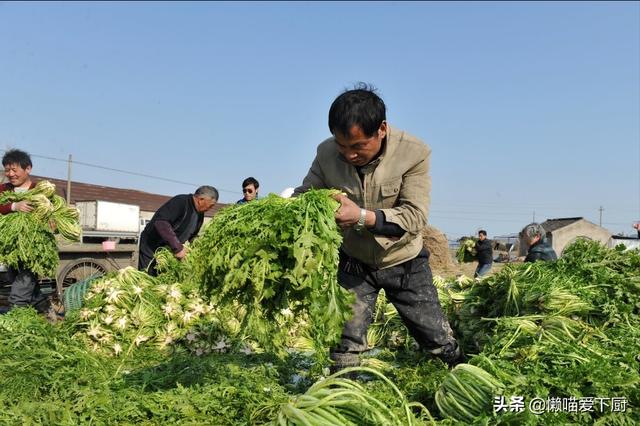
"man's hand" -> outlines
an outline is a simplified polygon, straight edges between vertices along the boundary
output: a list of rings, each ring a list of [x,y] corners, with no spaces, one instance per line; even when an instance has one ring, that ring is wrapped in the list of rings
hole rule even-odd
[[[356,224],[360,218],[360,208],[357,204],[352,201],[345,195],[338,194],[333,196],[340,204],[340,207],[336,213],[336,222],[341,229],[347,228]]]
[[[338,194],[333,196],[341,205],[335,214],[336,221],[339,226],[343,229],[356,224],[358,222],[360,215],[360,207],[357,205],[346,196],[341,194]]]
[[[175,254],[175,257],[181,260],[185,257],[187,253],[186,248],[183,247],[179,252]]]
[[[29,212],[33,209],[32,208],[27,201],[19,201],[21,202],[17,202],[13,203],[13,211],[20,212]]]
[[[356,224],[359,220],[361,207],[356,204],[345,195],[341,194],[337,194],[332,197],[342,204],[335,214],[337,224],[343,229],[347,228]],[[374,226],[376,221],[375,212],[371,211],[366,211],[365,224],[366,227],[370,227]]]

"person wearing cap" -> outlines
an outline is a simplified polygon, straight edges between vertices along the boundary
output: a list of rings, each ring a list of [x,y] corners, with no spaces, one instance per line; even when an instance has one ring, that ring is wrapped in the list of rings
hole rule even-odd
[[[258,194],[259,182],[253,177],[247,177],[242,183],[243,198],[237,201],[237,204],[243,204],[251,201],[258,198]]]
[[[521,240],[528,248],[528,252],[524,260],[526,262],[534,262],[539,260],[544,261],[553,261],[557,260],[557,254],[549,243],[546,237],[546,232],[540,224],[534,222],[525,226],[520,233]]]
[[[0,264],[0,281],[12,284],[8,300],[9,308],[31,306],[41,313],[49,313],[51,304],[47,297],[41,292],[35,274],[25,268],[14,269]],[[9,181],[0,185],[0,193],[7,191],[22,192],[34,189],[35,185],[30,176],[32,169],[32,162],[29,154],[23,151],[15,149],[6,151],[2,159],[5,178]],[[17,214],[25,214],[32,210],[31,206],[25,201],[0,205],[0,215]]]
[[[192,194],[182,194],[174,196],[159,208],[145,227],[140,237],[138,269],[145,270],[151,275],[157,275],[154,259],[154,254],[159,247],[167,247],[173,252],[176,258],[181,259],[186,256],[185,242],[193,240],[197,235],[204,221],[204,213],[214,207],[218,199],[218,190],[211,186],[201,186]]]
[[[333,136],[318,145],[316,156],[301,186],[295,188],[294,197],[311,189],[332,188],[338,189],[346,195],[335,195],[340,204],[335,216],[343,234],[338,275],[339,284],[356,294],[352,318],[345,324],[340,344],[331,350],[334,371],[359,364],[359,354],[368,349],[367,330],[371,323],[379,290],[384,289],[389,301],[395,306],[408,329],[421,347],[450,365],[455,365],[463,360],[463,355],[440,305],[429,264],[429,253],[423,246],[422,231],[426,224],[430,193],[429,161],[430,148],[412,135],[387,124],[385,104],[372,88],[363,83],[354,89],[344,92],[335,99],[329,110],[329,129]]]

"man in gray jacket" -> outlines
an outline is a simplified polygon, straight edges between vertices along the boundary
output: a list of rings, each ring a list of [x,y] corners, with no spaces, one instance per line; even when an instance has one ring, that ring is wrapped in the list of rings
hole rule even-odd
[[[367,330],[371,322],[379,290],[384,289],[389,300],[393,303],[412,335],[421,347],[451,365],[461,362],[463,356],[439,303],[428,260],[429,254],[423,246],[421,231],[426,225],[430,193],[429,161],[430,148],[416,138],[387,124],[385,103],[368,86],[362,85],[356,89],[347,91],[336,98],[329,111],[329,128],[333,136],[319,145],[316,156],[302,185],[295,189],[294,196],[313,188],[337,188],[347,195],[337,196],[341,206],[336,214],[336,221],[343,231],[343,240],[338,278],[341,285],[356,294],[352,319],[345,324],[340,345],[332,350],[335,370],[359,364],[358,354],[367,350]]]

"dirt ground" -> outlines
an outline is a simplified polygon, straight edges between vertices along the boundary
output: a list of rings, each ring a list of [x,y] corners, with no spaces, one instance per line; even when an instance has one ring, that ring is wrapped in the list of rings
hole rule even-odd
[[[473,277],[475,270],[477,266],[477,262],[465,263],[459,264],[455,257],[456,251],[449,248],[449,244],[445,234],[434,227],[427,225],[423,231],[424,246],[429,250],[430,254],[429,262],[434,275],[439,275],[443,277],[455,277],[461,274]],[[489,275],[495,273],[504,267],[505,263],[494,263]]]
[[[475,271],[477,267],[477,262],[472,262],[470,263],[456,264],[457,270],[461,273],[468,276],[473,277]],[[498,263],[494,262],[490,271],[486,276],[489,276],[501,270],[507,263]],[[452,251],[452,257],[455,257],[455,251]],[[442,275],[448,277],[451,275]]]

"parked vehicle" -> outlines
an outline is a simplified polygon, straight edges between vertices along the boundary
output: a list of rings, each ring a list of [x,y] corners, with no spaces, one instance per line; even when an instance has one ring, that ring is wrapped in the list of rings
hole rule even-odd
[[[139,206],[135,205],[93,200],[76,202],[76,206],[80,212],[80,222],[82,229],[81,242],[70,244],[59,243],[60,264],[56,281],[56,291],[60,296],[65,288],[77,282],[82,281],[92,276],[99,276],[108,271],[116,270],[129,266],[137,266],[137,254],[140,229],[139,221],[140,213]]]
[[[41,288],[44,293],[53,293],[60,298],[66,288],[78,282],[129,266],[137,266],[138,244],[140,232],[140,206],[96,200],[75,202],[80,212],[80,222],[82,229],[81,242],[71,243],[58,239],[58,247],[60,263],[55,277],[47,277],[40,280]],[[0,304],[5,304],[9,293],[9,285],[0,286]]]

